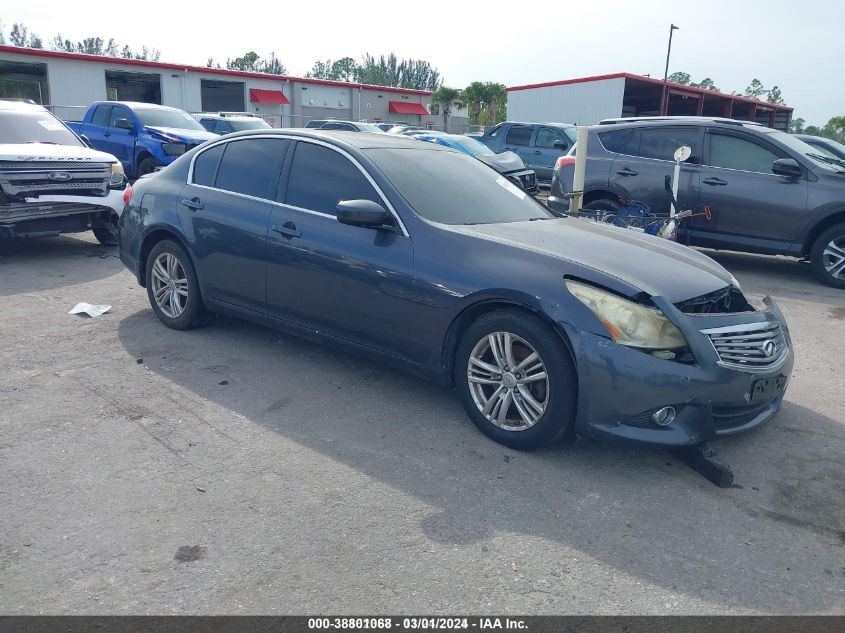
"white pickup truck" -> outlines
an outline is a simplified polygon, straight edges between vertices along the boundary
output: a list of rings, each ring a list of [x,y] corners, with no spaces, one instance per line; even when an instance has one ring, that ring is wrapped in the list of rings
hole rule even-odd
[[[0,99],[0,238],[36,237],[91,230],[101,243],[112,244],[116,241],[116,223],[122,210],[125,181],[122,165],[113,155],[91,149],[74,133],[42,106],[26,101]]]

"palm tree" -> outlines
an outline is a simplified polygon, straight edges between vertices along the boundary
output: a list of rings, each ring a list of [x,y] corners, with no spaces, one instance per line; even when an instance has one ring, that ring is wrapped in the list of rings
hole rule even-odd
[[[444,131],[448,131],[448,118],[451,113],[452,104],[458,107],[463,107],[463,96],[460,90],[444,86],[440,86],[432,95],[432,103],[440,105],[441,112],[443,116],[444,126]]]

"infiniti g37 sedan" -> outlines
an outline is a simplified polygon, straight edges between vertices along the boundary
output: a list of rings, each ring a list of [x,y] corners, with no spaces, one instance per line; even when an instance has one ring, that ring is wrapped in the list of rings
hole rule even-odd
[[[668,446],[687,446],[753,429],[770,419],[780,407],[793,364],[790,335],[782,314],[771,298],[751,306],[730,273],[705,255],[665,240],[582,219],[557,217],[497,172],[462,152],[400,136],[306,130],[262,130],[229,135],[190,151],[161,172],[136,182],[120,220],[120,258],[147,290],[153,311],[166,326],[182,330],[202,324],[210,312],[228,313],[351,350],[372,354],[395,366],[455,387],[471,420],[490,438],[517,449],[530,449],[571,434]]]

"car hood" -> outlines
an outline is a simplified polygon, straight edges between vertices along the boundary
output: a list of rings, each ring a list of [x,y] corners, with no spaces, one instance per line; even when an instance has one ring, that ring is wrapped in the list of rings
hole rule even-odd
[[[479,154],[474,155],[476,158],[489,165],[501,173],[524,169],[525,166],[521,158],[513,152],[506,151],[499,154],[495,154],[491,156]]]
[[[723,288],[733,283],[732,275],[714,260],[688,247],[663,239],[610,225],[577,218],[562,218],[549,220],[450,227],[462,233],[527,249],[583,265],[610,275],[653,296],[661,296],[674,303],[703,295]]]
[[[202,143],[208,140],[217,139],[220,135],[203,130],[196,130],[175,128],[155,126],[144,126],[148,132],[162,134],[172,138],[177,142],[196,144]]]
[[[113,163],[118,161],[113,155],[83,146],[59,145],[44,143],[26,143],[22,144],[0,144],[0,161],[25,161],[34,162],[38,161],[53,162],[61,161],[76,162],[106,162]]]

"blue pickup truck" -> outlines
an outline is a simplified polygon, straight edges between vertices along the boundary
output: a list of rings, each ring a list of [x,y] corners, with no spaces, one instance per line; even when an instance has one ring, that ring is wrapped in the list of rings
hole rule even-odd
[[[207,131],[189,114],[179,109],[146,103],[100,101],[92,103],[81,122],[67,122],[68,126],[80,136],[92,148],[112,154],[122,162],[127,178],[132,180],[169,164],[181,155],[207,140],[218,138],[216,134]]]
[[[548,183],[551,181],[556,160],[567,152],[575,142],[578,128],[570,124],[552,123],[530,123],[507,121],[488,129],[484,134],[473,137],[497,153],[508,151],[514,152],[521,158],[527,168],[535,171],[538,180]]]

